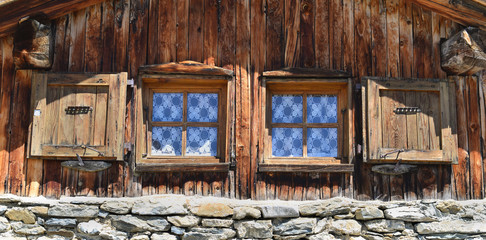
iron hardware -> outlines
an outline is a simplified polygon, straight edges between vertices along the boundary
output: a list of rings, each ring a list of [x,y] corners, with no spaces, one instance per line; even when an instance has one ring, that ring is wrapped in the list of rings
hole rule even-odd
[[[392,111],[396,114],[415,114],[423,111],[420,108],[416,107],[402,107],[400,108],[396,108]]]
[[[93,108],[89,106],[68,106],[65,110],[68,115],[86,114],[94,110],[93,109]]]

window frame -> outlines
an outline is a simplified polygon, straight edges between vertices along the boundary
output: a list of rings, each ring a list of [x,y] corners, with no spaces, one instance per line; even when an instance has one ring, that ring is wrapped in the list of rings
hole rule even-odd
[[[229,170],[230,161],[229,157],[231,138],[229,133],[231,129],[231,112],[234,108],[229,98],[229,91],[233,78],[233,72],[225,69],[194,62],[182,62],[157,65],[152,65],[141,67],[137,86],[136,115],[136,171],[141,172],[193,171],[212,171],[223,172]],[[217,127],[217,156],[185,156],[185,139],[187,128],[194,125]],[[151,155],[152,135],[152,127],[157,126],[175,126],[175,125],[183,127],[183,136],[181,150],[181,156]],[[187,94],[192,93],[218,93],[218,122],[187,122]],[[183,93],[183,117],[182,122],[154,122],[152,117],[153,111],[153,94],[159,92],[174,92]]]
[[[263,153],[259,162],[259,172],[351,172],[355,169],[351,163],[354,155],[352,149],[353,144],[352,103],[352,96],[351,92],[352,81],[350,76],[344,72],[315,69],[284,69],[284,70],[264,72],[262,82],[262,123],[263,135],[261,140],[263,144]],[[336,124],[338,129],[338,157],[306,157],[306,146],[307,136],[304,131],[305,126],[319,125],[332,127],[333,124]],[[303,157],[272,157],[272,139],[271,132],[273,127],[280,125],[285,126],[302,125],[303,133]],[[272,123],[272,102],[271,97],[276,94],[302,94],[303,98],[303,122],[295,124],[291,123]],[[304,122],[307,106],[303,96],[311,94],[320,95],[337,95],[337,123],[308,123]]]

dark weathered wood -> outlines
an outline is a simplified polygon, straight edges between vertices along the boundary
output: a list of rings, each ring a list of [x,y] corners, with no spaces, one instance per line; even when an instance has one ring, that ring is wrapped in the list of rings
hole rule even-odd
[[[17,70],[15,73],[15,83],[12,98],[12,109],[16,110],[11,112],[11,119],[10,130],[13,133],[10,138],[9,149],[10,154],[9,155],[8,182],[9,192],[13,194],[20,195],[22,194],[23,186],[25,186],[25,171],[24,166],[27,138],[27,132],[29,125],[30,119],[25,116],[30,116],[29,112],[31,84],[30,77],[31,79],[31,70]]]
[[[177,11],[176,28],[177,28],[176,32],[177,46],[176,44],[177,61],[183,61],[188,59],[188,44],[189,46],[188,37],[188,27],[189,21],[188,23],[189,13],[189,0],[178,0],[177,3]]]
[[[329,33],[329,0],[315,0],[315,37],[316,65],[320,68],[329,69],[330,63],[329,64],[330,56]],[[354,41],[352,44],[354,45]]]
[[[269,70],[281,68],[284,63],[284,30],[284,1],[276,0],[267,0],[266,29],[266,57],[265,70]]]
[[[458,164],[452,166],[453,170],[454,185],[453,194],[454,198],[459,199],[466,199],[470,198],[469,193],[469,168],[467,159],[468,155],[467,116],[467,106],[466,108],[467,101],[465,93],[465,81],[464,77],[454,77],[452,78],[455,82],[456,86],[456,94],[457,118],[457,122],[458,130],[457,128],[458,144]]]
[[[285,35],[284,66],[289,67],[296,67],[300,65],[301,46],[300,41],[299,31],[300,27],[300,10],[301,6],[300,1],[301,0],[295,1],[286,0],[284,6],[284,15],[285,13],[284,21]]]
[[[288,164],[268,164],[260,163],[258,167],[258,172],[333,172],[337,173],[354,172],[354,164],[342,164],[314,165],[310,165]]]
[[[486,8],[483,3],[479,3],[474,0],[464,0],[460,2],[451,2],[447,0],[413,0],[413,2],[418,4],[422,6],[433,10],[455,21],[464,25],[477,26],[486,26],[486,16],[483,14]]]
[[[164,63],[168,62],[172,62],[176,60],[176,34],[174,34],[176,30],[176,12],[177,14],[176,5],[178,1],[170,0],[163,0],[159,1],[158,8],[158,16],[155,18],[158,19],[158,38],[156,46],[158,57],[158,62]],[[195,20],[194,25],[198,21],[200,22],[200,20]],[[141,42],[140,44],[146,45],[145,42]],[[141,24],[140,27],[144,27]]]
[[[388,62],[386,57],[388,52],[387,43],[387,25],[386,5],[385,1],[371,0],[371,24],[372,50],[372,76],[382,76],[386,75]]]
[[[310,68],[315,66],[315,51],[314,47],[315,47],[314,37],[315,23],[314,25],[315,17],[315,0],[302,0],[300,4],[301,4],[300,26],[300,35],[301,41],[300,39],[301,58],[300,62],[302,67]]]
[[[203,26],[204,0],[191,0],[189,6],[189,22],[188,27],[189,31],[188,38],[189,44],[188,55],[191,60],[199,62],[203,62]]]
[[[18,0],[8,4],[0,5],[0,12],[4,13],[0,17],[0,21],[2,24],[0,28],[0,37],[3,37],[15,31],[18,20],[28,16],[44,15],[46,17],[52,19],[60,17],[74,11],[80,10],[96,4],[102,2],[101,0],[71,0],[67,1],[63,0],[48,1],[36,0]]]
[[[481,138],[481,128],[479,115],[480,111],[479,107],[478,84],[477,78],[469,76],[466,79],[466,94],[468,110],[466,114],[468,122],[467,128],[469,157],[469,165],[472,183],[470,187],[472,197],[477,199],[482,198],[482,184],[483,186],[482,177],[483,172],[482,169],[481,144],[480,140]]]
[[[403,77],[413,77],[412,73],[413,71],[413,33],[412,4],[407,1],[399,1],[399,39],[400,57],[399,61],[400,63],[399,67],[400,75]]]
[[[338,1],[330,0],[329,3],[330,25],[329,29],[330,35],[330,60],[332,69],[339,69],[339,70],[343,69],[343,32],[344,34],[343,27],[343,1]]]
[[[386,0],[386,30],[387,52],[387,74],[385,75],[392,77],[399,76],[400,58],[400,19],[399,21],[400,16],[399,14],[400,8],[399,4],[406,1],[394,0]]]
[[[219,4],[217,0],[204,0],[204,15],[203,24],[204,22],[203,30],[204,34],[203,39],[203,59],[204,63],[213,66],[218,62],[218,26],[219,28],[218,21],[218,10]]]

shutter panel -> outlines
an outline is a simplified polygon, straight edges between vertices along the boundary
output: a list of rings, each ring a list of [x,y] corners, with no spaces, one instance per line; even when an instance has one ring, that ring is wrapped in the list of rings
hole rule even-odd
[[[111,74],[82,74],[34,73],[32,79],[32,124],[30,134],[30,157],[57,158],[63,159],[75,158],[77,153],[84,158],[95,159],[110,159],[123,160],[123,144],[127,73]]]
[[[422,163],[457,163],[457,146],[454,83],[446,80],[432,79],[406,79],[374,78],[366,77],[363,82],[365,89],[363,93],[364,119],[363,125],[365,144],[365,152],[364,157],[365,161],[380,162],[396,162],[398,158],[404,161]]]

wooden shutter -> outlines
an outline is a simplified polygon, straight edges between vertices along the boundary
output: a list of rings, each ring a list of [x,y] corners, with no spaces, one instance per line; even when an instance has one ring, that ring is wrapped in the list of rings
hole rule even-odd
[[[454,83],[447,80],[431,79],[401,79],[365,77],[363,81],[363,133],[365,150],[364,155],[364,160],[374,162],[395,162],[399,159],[410,162],[423,163],[457,163],[457,149],[455,91]]]
[[[32,99],[31,106],[32,122],[30,134],[30,148],[29,157],[39,157],[56,159],[75,158],[78,153],[82,158],[96,159],[110,159],[123,160],[123,146],[126,87],[127,73],[113,74],[78,74],[34,73],[32,77]]]

